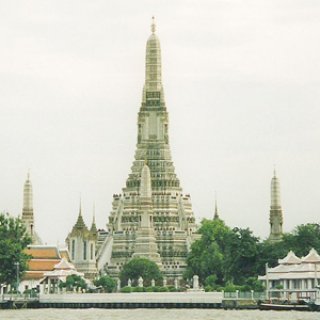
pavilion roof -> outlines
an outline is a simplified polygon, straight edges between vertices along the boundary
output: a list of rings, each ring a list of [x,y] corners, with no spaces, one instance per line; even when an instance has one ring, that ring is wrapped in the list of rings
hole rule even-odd
[[[313,247],[305,257],[302,257],[302,263],[320,263],[320,257],[317,251],[316,251]]]
[[[62,258],[60,262],[54,266],[54,270],[75,270],[75,268],[73,264],[69,263],[66,259]]]
[[[278,260],[279,264],[297,264],[301,263],[301,259],[296,256],[294,252],[290,250],[285,258],[281,259]]]

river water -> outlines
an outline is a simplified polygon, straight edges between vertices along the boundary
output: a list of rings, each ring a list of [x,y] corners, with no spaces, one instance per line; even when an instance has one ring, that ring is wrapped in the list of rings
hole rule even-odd
[[[196,309],[25,309],[23,310],[0,310],[0,320],[320,320],[320,312],[279,311],[239,310]]]

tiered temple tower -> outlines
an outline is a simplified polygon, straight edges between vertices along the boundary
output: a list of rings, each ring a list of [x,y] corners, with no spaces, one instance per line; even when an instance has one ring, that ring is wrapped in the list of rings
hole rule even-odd
[[[96,255],[97,229],[95,222],[95,218],[93,218],[92,226],[89,230],[84,221],[82,215],[81,204],[80,202],[80,206],[78,218],[72,230],[69,234],[66,240],[71,261],[79,272],[83,272],[86,278],[93,279],[97,276]]]
[[[183,195],[179,180],[177,177],[171,156],[168,131],[168,114],[165,102],[161,71],[161,52],[159,39],[155,33],[156,29],[154,18],[151,27],[152,32],[147,42],[146,51],[146,64],[145,81],[140,110],[138,114],[138,123],[137,146],[131,172],[121,193],[113,196],[112,210],[108,222],[109,236],[101,247],[102,251],[98,253],[98,267],[105,270],[113,276],[117,276],[124,264],[134,256],[145,256],[157,263],[168,278],[180,278],[186,267],[186,257],[191,244],[199,235],[195,234],[196,226],[189,195]]]
[[[27,179],[24,184],[23,199],[23,203],[22,216],[21,218],[26,228],[27,232],[30,236],[32,239],[32,243],[35,244],[41,244],[41,240],[35,230],[34,223],[33,203],[33,199],[32,186],[30,178],[30,174],[28,172]]]
[[[283,233],[282,224],[283,226],[283,217],[281,205],[280,194],[280,183],[278,177],[276,176],[276,172],[274,169],[274,175],[271,181],[271,196],[270,219],[270,233],[269,240],[273,242],[280,241],[282,237]]]

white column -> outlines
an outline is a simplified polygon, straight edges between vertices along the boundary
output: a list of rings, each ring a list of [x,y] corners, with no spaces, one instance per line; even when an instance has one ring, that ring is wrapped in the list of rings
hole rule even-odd
[[[51,288],[51,280],[52,279],[48,278],[48,294],[50,294]]]
[[[287,288],[287,281],[285,280],[281,281],[283,282],[283,289],[286,290]]]
[[[40,294],[44,294],[45,292],[45,281],[43,281],[42,285],[41,283],[39,288]]]
[[[292,289],[294,289],[293,280],[290,280],[289,284],[289,288]]]

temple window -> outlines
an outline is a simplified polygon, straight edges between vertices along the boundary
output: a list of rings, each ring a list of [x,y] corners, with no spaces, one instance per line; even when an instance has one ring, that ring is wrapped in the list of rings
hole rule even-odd
[[[83,243],[83,259],[86,260],[87,258],[87,241],[84,240]]]
[[[91,243],[90,248],[90,259],[93,260],[94,254],[94,248],[93,243]]]
[[[72,240],[71,251],[72,256],[72,260],[76,259],[75,258],[75,240]]]

